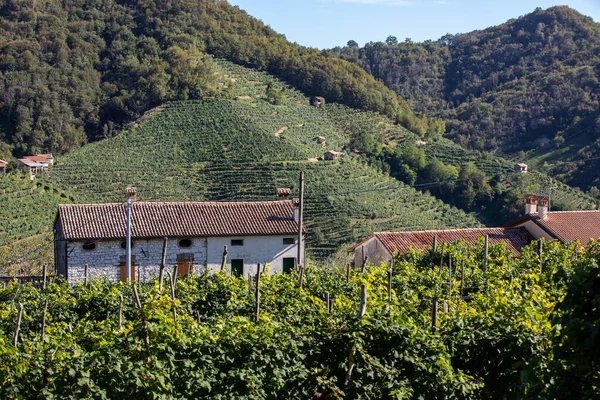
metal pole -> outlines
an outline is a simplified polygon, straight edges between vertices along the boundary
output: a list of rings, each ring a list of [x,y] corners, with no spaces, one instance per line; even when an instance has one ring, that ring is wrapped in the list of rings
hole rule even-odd
[[[298,235],[298,239],[297,260],[298,260],[297,264],[304,266],[303,251],[302,253],[303,243],[303,206],[304,184],[304,171],[300,171],[299,186],[300,193],[299,194],[300,198],[299,207],[299,212]]]
[[[131,253],[131,215],[132,203],[133,199],[129,196],[127,200],[126,211],[126,281],[129,282],[131,281],[131,258],[132,260]]]

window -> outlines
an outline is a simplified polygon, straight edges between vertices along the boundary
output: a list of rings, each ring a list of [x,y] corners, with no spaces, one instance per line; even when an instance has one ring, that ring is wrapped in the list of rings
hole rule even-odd
[[[295,238],[283,238],[283,245],[291,245],[295,244]]]
[[[96,243],[94,242],[87,242],[82,245],[83,250],[90,251],[95,249],[96,247]]]
[[[231,246],[243,246],[244,244],[244,243],[243,239],[232,239],[231,242]]]
[[[121,242],[121,247],[122,249],[126,249],[127,245],[126,241],[122,241],[124,242]],[[134,248],[135,244],[135,242],[133,241],[131,241],[131,248]]]
[[[179,241],[179,247],[184,248],[188,248],[192,246],[192,241],[189,239],[183,239]]]
[[[232,259],[231,262],[231,274],[235,276],[242,276],[243,274],[243,267],[244,263],[243,259]]]

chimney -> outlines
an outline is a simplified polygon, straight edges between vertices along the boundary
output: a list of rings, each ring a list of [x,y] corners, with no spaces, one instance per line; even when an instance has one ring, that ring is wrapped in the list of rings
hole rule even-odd
[[[541,220],[546,220],[548,219],[548,215],[549,199],[546,197],[539,197],[538,200],[538,215]]]
[[[529,215],[537,213],[538,198],[534,195],[527,195],[526,200],[526,206],[525,215]]]
[[[292,201],[293,209],[293,213],[294,221],[298,222],[299,220],[299,213],[300,199],[298,198],[293,198]]]
[[[136,187],[127,187],[126,192],[128,202],[129,201],[135,201],[136,199],[137,191]]]
[[[291,189],[289,188],[278,188],[277,191],[277,196],[279,200],[286,200],[291,193]]]

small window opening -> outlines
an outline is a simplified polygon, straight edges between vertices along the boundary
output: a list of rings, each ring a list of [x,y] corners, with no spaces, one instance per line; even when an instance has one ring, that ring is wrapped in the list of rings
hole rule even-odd
[[[295,244],[295,238],[283,238],[283,245],[291,245]]]
[[[126,241],[123,241],[121,244],[121,248],[124,249],[126,249],[127,245]],[[135,242],[133,241],[131,241],[131,248],[134,248],[135,244]]]
[[[179,241],[179,247],[184,248],[188,248],[192,246],[192,241],[189,239],[183,239]]]
[[[244,243],[243,239],[232,239],[231,242],[231,246],[243,246],[244,244]]]
[[[83,244],[82,248],[85,250],[90,251],[95,249],[96,247],[96,243],[94,242],[87,242]]]

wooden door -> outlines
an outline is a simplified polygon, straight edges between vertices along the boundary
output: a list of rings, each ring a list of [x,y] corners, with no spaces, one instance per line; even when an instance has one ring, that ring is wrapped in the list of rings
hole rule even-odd
[[[231,262],[231,274],[235,276],[242,276],[243,274],[243,266],[244,264],[243,259],[232,259]]]
[[[285,274],[289,273],[294,269],[295,265],[295,258],[285,258],[284,257],[283,262],[282,272]]]
[[[120,265],[120,281],[122,282],[126,282],[126,262],[121,262]],[[136,280],[136,272],[135,263],[132,262],[131,267],[131,272],[130,276],[132,282]]]

